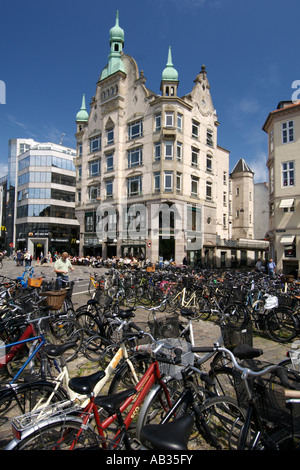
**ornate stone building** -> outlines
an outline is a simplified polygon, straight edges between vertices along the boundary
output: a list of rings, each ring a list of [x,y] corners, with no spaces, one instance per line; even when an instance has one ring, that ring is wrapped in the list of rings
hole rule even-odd
[[[143,253],[149,260],[156,261],[161,257],[181,263],[186,252],[192,262],[200,262],[204,265],[220,265],[222,250],[222,264],[229,265],[231,261],[230,247],[219,241],[228,240],[229,228],[229,151],[218,145],[218,118],[213,103],[206,68],[202,66],[189,93],[179,97],[179,75],[173,64],[171,47],[166,53],[167,62],[162,71],[159,94],[147,88],[144,72],[139,70],[134,58],[124,53],[124,31],[120,26],[117,12],[116,25],[110,29],[108,63],[103,69],[97,82],[95,94],[90,104],[90,112],[86,111],[85,95],[83,97],[82,106],[76,117],[77,137],[77,187],[76,216],[80,224],[80,254],[93,254],[103,256],[123,256],[127,253],[138,254]]]
[[[270,256],[277,262],[277,268],[286,274],[292,273],[296,278],[299,274],[300,260],[300,185],[299,167],[300,163],[299,150],[300,120],[300,102],[283,101],[278,104],[277,109],[270,112],[264,124],[263,129],[268,135],[268,158],[267,165],[269,173],[269,230],[267,234],[270,241]]]

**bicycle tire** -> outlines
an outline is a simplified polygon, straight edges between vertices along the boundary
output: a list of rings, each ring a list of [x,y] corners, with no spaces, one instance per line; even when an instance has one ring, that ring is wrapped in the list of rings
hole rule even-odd
[[[212,390],[219,396],[225,396],[230,397],[237,400],[238,396],[237,395],[236,386],[237,380],[240,376],[236,371],[229,367],[221,367],[215,364],[209,372],[209,378],[213,381]]]
[[[295,338],[298,332],[298,323],[292,312],[288,308],[283,307],[272,309],[267,315],[265,319],[265,327],[267,335],[273,340],[280,343],[284,343],[289,342]]]
[[[211,310],[212,306],[210,300],[206,298],[201,295],[197,294],[196,297],[196,305],[197,305],[194,318],[195,320],[199,319],[204,320],[202,321],[208,320],[211,315]]]
[[[217,397],[209,398],[199,409],[196,415],[196,424],[198,420],[199,430],[202,428],[206,442],[205,447],[207,449],[209,438],[217,442],[217,450],[237,450],[240,433],[245,421],[245,413],[242,407],[239,406],[236,400],[225,396],[223,397]],[[202,449],[204,447],[201,440],[196,448]],[[190,440],[195,440],[197,436],[192,435]]]
[[[98,362],[100,367],[104,370],[113,356],[116,348],[114,344],[111,347],[110,341],[103,337],[99,335],[94,335],[89,338],[83,343],[82,353],[85,357],[87,359],[92,362]]]
[[[181,291],[180,291],[168,297],[166,306],[167,312],[171,313],[175,311],[180,307],[182,299],[182,296]]]
[[[245,328],[248,324],[250,320],[250,316],[248,311],[246,307],[242,304],[238,303],[229,303],[224,309],[222,315],[224,322],[229,328],[241,330]]]
[[[133,374],[129,365],[126,361],[118,369],[111,382],[108,392],[109,395],[117,393],[123,390],[131,388],[136,386],[137,384]],[[131,358],[137,377],[138,381],[144,375],[149,365],[145,357],[141,356],[142,357]]]
[[[291,430],[285,429],[281,429],[270,436],[271,441],[274,443],[275,447],[276,450],[281,451],[295,451],[295,450],[299,451],[300,449],[300,431],[296,431],[292,434]]]
[[[49,423],[40,423],[37,429],[28,430],[20,441],[14,440],[9,445],[8,450],[68,450],[74,442],[74,450],[87,449],[98,449],[101,442],[98,435],[88,426],[83,429],[78,440],[74,441],[75,437],[82,426],[82,419],[71,416],[69,417],[64,416]]]
[[[102,328],[100,323],[98,319],[94,314],[87,310],[83,309],[78,313],[76,313],[75,319],[79,324],[81,327],[83,331],[84,336],[84,340],[87,339],[92,336],[97,335],[101,335],[102,331]]]
[[[162,420],[170,408],[164,391],[161,385],[157,384],[157,385],[153,387],[147,396],[140,411],[138,419],[136,426],[136,434],[138,441],[140,438],[140,434],[141,430],[145,425],[150,424],[159,424]],[[167,385],[170,396],[172,402],[175,400],[182,389],[182,385],[181,381],[174,380],[170,380]]]
[[[64,400],[68,398],[67,394],[64,389],[61,387],[54,391],[55,384],[48,382],[33,382],[35,383],[21,384],[14,388],[13,390],[9,389],[2,391],[0,398],[0,447],[3,449],[6,444],[13,439],[12,429],[10,423],[11,419],[18,416],[31,411],[39,400],[47,400],[52,393],[54,393],[51,403],[52,403]]]

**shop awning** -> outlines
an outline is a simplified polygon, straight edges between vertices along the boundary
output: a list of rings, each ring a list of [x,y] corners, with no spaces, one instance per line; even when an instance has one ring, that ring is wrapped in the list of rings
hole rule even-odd
[[[281,244],[284,245],[292,245],[294,241],[295,237],[294,235],[289,235],[285,234],[287,235],[283,235],[280,241]]]
[[[288,208],[292,207],[294,203],[294,199],[282,199],[279,205],[280,208]]]

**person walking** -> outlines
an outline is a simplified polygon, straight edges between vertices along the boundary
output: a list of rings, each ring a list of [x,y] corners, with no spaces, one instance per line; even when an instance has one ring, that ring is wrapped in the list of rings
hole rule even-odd
[[[275,272],[276,265],[274,261],[273,262],[272,257],[269,261],[268,266],[268,272],[269,276],[273,276]]]
[[[30,251],[26,251],[25,255],[24,253],[25,267],[27,267],[31,266],[31,256],[29,252]]]
[[[65,283],[69,281],[69,271],[73,271],[74,269],[69,259],[69,256],[67,252],[63,252],[61,256],[61,258],[57,259],[54,265],[54,270],[57,276],[57,286],[60,288],[65,285]]]

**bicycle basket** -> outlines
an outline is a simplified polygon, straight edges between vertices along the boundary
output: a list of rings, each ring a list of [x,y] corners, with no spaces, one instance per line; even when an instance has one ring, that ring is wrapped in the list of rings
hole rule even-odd
[[[256,401],[261,418],[266,421],[273,424],[288,427],[292,425],[290,411],[286,406],[284,394],[284,389],[300,390],[300,376],[299,372],[282,367],[281,366],[263,376],[257,377],[249,377],[248,381],[250,388],[257,398]],[[240,405],[245,405],[247,401],[243,385],[240,374],[236,374],[235,381],[238,401]],[[260,370],[272,364],[268,363],[253,360],[245,362],[252,370]],[[295,429],[300,430],[300,411],[295,411],[293,418],[293,424]]]
[[[43,302],[48,307],[53,310],[59,310],[62,306],[66,296],[66,289],[63,289],[59,291],[49,291],[43,292],[42,296],[46,296]]]
[[[253,347],[253,330],[252,323],[248,322],[244,329],[234,329],[229,327],[225,325],[221,325],[221,331],[224,344],[225,347],[232,349],[240,344],[247,344]]]
[[[243,302],[246,300],[247,296],[247,291],[244,289],[238,287],[234,287],[232,293],[232,300],[235,301],[239,302]]]
[[[165,345],[173,348],[171,349],[162,348],[160,351],[168,358],[174,358],[175,356],[174,349],[177,348],[181,349],[182,353],[181,360],[182,365],[168,364],[163,362],[159,362],[160,372],[165,375],[171,377],[176,380],[182,379],[181,372],[185,366],[194,364],[194,355],[191,351],[192,345],[186,341],[182,339],[178,338],[166,338],[164,342]],[[154,343],[153,347],[154,349],[158,346]]]
[[[292,307],[293,303],[293,300],[291,296],[282,294],[281,295],[277,295],[278,299],[278,304],[279,306]]]
[[[43,280],[42,278],[30,278],[29,276],[28,281],[28,286],[31,287],[41,287]]]
[[[180,333],[179,328],[179,320],[177,314],[167,315],[161,315],[159,316],[157,315],[152,319],[148,321],[149,328],[152,335],[156,340],[166,338],[178,338]]]

